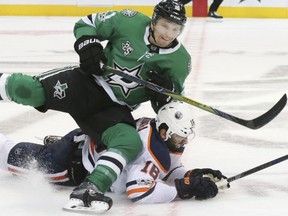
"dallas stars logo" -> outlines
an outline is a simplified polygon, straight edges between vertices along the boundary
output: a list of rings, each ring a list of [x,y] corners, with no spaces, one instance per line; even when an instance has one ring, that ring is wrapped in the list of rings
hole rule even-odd
[[[65,89],[69,88],[68,87],[67,83],[61,84],[59,80],[58,80],[55,86],[54,87],[55,91],[54,92],[54,97],[56,97],[60,99],[62,99],[66,97]]]
[[[138,83],[128,80],[117,75],[112,75],[114,74],[110,75],[109,74],[107,82],[111,85],[120,87],[121,90],[123,95],[126,97],[127,97],[132,90],[139,87],[140,86]],[[142,79],[139,75],[143,66],[143,64],[140,65],[131,69],[126,68],[122,68],[114,62],[114,67],[115,69],[123,71],[125,73],[130,73],[128,74],[139,78]]]

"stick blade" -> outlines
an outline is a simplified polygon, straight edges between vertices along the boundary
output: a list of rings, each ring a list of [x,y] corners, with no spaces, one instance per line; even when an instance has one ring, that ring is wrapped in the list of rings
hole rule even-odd
[[[287,101],[287,96],[285,93],[280,100],[269,110],[267,112],[256,118],[248,121],[247,122],[246,126],[252,129],[257,129],[262,127],[274,119],[283,109],[286,105]]]

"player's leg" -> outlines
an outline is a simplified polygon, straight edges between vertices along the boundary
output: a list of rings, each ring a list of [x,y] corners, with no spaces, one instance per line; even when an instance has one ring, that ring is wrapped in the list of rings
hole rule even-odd
[[[216,18],[217,20],[217,18],[220,19],[224,17],[222,15],[221,17],[218,13],[217,15],[217,11],[219,7],[223,1],[224,0],[214,0],[210,6],[208,14],[208,17]]]
[[[86,137],[80,129],[75,129],[64,136],[57,139],[49,139],[49,138],[58,136],[46,136],[46,139],[44,139],[45,144],[45,148],[35,156],[36,161],[37,160],[39,167],[43,167],[43,172],[46,173],[45,177],[47,177],[49,181],[56,184],[72,186],[76,186],[80,184],[84,179],[87,175],[87,171],[84,167],[82,161],[82,148]]]
[[[10,150],[18,143],[12,140],[11,140],[4,135],[2,134],[0,134],[0,169],[7,171],[8,170],[8,166],[7,161],[8,161],[8,157]]]
[[[93,77],[87,75],[80,71],[78,67],[72,68],[67,67],[62,69],[56,69],[49,72],[44,73],[37,76],[38,79],[41,83],[45,91],[46,101],[45,105],[41,107],[37,107],[38,110],[44,112],[48,109],[56,110],[68,113],[75,118],[84,119],[104,109],[113,103],[110,98],[103,89],[103,88],[97,85]]]
[[[100,201],[105,200],[106,210],[111,207],[112,200],[108,197],[104,196],[104,193],[110,188],[112,184],[117,178],[125,167],[127,163],[131,161],[135,158],[142,148],[142,144],[139,135],[135,129],[134,120],[128,108],[118,105],[114,106],[92,117],[86,121],[76,121],[86,133],[103,134],[99,137],[93,137],[93,139],[101,140],[107,147],[107,151],[99,157],[95,164],[95,168],[92,172],[80,186],[74,190],[70,196],[71,200],[75,199],[82,200],[85,206],[87,207],[91,204],[87,203],[87,197],[91,197],[85,190],[91,190],[95,192],[92,199]]]
[[[7,161],[8,163],[8,170],[16,174],[25,175],[35,171],[42,173],[44,178],[45,178],[52,183],[64,185],[75,186],[81,183],[85,177],[87,173],[85,169],[82,164],[82,160],[81,149],[79,155],[78,148],[79,144],[83,141],[80,140],[74,141],[74,137],[77,137],[79,134],[79,130],[74,130],[60,139],[53,142],[45,145],[27,142],[21,142],[13,146],[9,152]],[[83,133],[80,131],[82,135]]]
[[[45,102],[45,97],[44,90],[41,84],[38,80],[31,76],[26,75],[19,73],[15,73],[10,75],[6,74],[2,74],[0,77],[0,99],[5,100],[11,100],[17,103],[25,105],[29,105],[35,107],[42,106]]]
[[[89,77],[81,72],[78,67],[66,67],[64,68],[55,69],[33,77],[28,75],[24,75],[19,73],[11,74],[12,75],[3,74],[0,78],[0,94],[2,99],[9,99],[17,103],[35,107],[39,111],[44,112],[49,109],[56,110],[68,113],[79,118],[83,118],[101,110],[106,108],[107,104],[112,104],[111,100],[101,87],[97,85],[92,77]]]
[[[107,152],[99,158],[96,164],[97,168],[93,171],[92,176],[95,176],[95,181],[91,178],[92,182],[96,184],[99,190],[104,193],[107,191],[128,163],[133,160],[142,148],[142,144],[140,137],[135,128],[135,122],[130,110],[126,107],[115,103],[113,106],[88,118],[81,120],[76,119],[76,121],[82,130],[96,142],[102,142],[107,148]]]
[[[88,178],[92,182],[96,185],[99,190],[104,193],[108,190],[118,177],[127,164],[135,158],[142,148],[142,144],[139,135],[134,128],[130,125],[123,123],[119,123],[105,130],[102,136],[102,140],[107,147],[107,152],[106,152],[100,156],[96,163],[96,167]]]
[[[24,175],[29,173],[33,170],[35,171],[39,169],[39,167],[42,168],[38,165],[38,161],[36,159],[37,154],[45,147],[43,145],[34,143],[26,142],[18,142],[10,151],[8,157],[8,170],[16,174]],[[47,164],[49,163],[47,160]]]

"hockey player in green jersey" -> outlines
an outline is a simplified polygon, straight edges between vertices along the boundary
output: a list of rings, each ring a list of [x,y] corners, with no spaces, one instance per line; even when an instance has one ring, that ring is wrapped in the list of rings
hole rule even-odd
[[[182,3],[175,0],[164,0],[155,6],[152,19],[138,12],[126,9],[120,12],[112,11],[105,13],[97,13],[86,16],[75,24],[74,33],[76,40],[74,47],[80,58],[80,66],[62,68],[49,71],[33,77],[19,73],[9,74],[0,74],[0,99],[10,100],[20,104],[29,105],[34,107],[41,112],[45,112],[49,109],[69,113],[84,132],[95,140],[102,142],[107,148],[107,152],[98,159],[95,169],[77,189],[73,191],[69,198],[82,200],[87,208],[93,203],[110,202],[110,198],[103,195],[117,178],[127,164],[135,158],[142,148],[140,137],[135,129],[134,120],[130,112],[143,102],[151,100],[155,113],[163,105],[169,102],[171,98],[144,88],[144,87],[102,70],[101,62],[107,65],[131,74],[145,80],[153,82],[163,87],[179,93],[183,92],[183,84],[190,71],[191,60],[187,51],[177,39],[184,27],[186,20],[185,8]],[[101,41],[107,41],[105,48],[101,45]]]

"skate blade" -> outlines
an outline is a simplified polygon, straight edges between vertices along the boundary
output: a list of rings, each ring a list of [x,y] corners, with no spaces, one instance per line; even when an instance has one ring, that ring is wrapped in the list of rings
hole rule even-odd
[[[63,208],[63,210],[71,212],[89,214],[102,213],[106,212],[109,208],[109,206],[107,203],[98,201],[92,201],[90,207],[85,207],[82,201],[78,199],[71,199]]]

